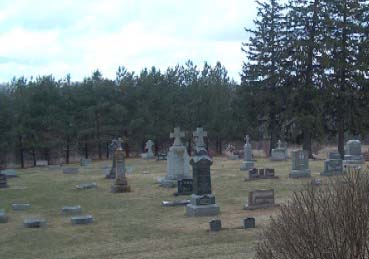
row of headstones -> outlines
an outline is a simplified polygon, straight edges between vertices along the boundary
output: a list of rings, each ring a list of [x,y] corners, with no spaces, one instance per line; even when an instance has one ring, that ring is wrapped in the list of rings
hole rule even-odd
[[[70,218],[70,221],[73,226],[74,225],[89,224],[93,222],[93,216],[91,215],[81,215],[82,211],[80,204],[75,206],[67,206],[62,208],[61,213],[64,215],[75,215]],[[25,228],[39,228],[44,227],[47,225],[47,221],[45,219],[41,218],[27,218],[22,221]],[[24,203],[26,204],[12,204],[11,206],[14,211],[23,211],[31,208],[31,204],[30,204]],[[6,214],[4,209],[0,209],[0,223],[7,223],[9,219],[8,215]]]

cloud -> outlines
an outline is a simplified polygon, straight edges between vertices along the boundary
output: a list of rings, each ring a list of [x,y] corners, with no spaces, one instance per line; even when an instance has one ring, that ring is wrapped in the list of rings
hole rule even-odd
[[[101,70],[105,76],[113,79],[118,66],[123,65],[129,69],[138,72],[145,67],[155,66],[163,70],[178,63],[182,64],[189,59],[200,66],[206,61],[212,64],[219,60],[229,71],[231,76],[239,81],[239,74],[245,55],[240,51],[242,41],[246,41],[248,37],[243,28],[252,26],[252,20],[256,15],[256,5],[254,1],[234,0],[175,0],[125,0],[93,1],[81,0],[77,1],[67,0],[62,1],[26,0],[5,1],[0,2],[0,41],[2,45],[0,49],[0,81],[8,81],[14,76],[35,76],[53,73],[57,79],[71,72],[72,80],[81,80],[97,68]]]

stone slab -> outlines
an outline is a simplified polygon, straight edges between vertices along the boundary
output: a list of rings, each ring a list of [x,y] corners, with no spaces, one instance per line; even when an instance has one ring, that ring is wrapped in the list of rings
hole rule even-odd
[[[31,208],[31,204],[25,203],[23,204],[12,204],[11,206],[13,210],[17,211],[21,211],[26,210],[30,208]]]
[[[63,174],[75,174],[79,173],[79,168],[73,168],[69,167],[71,168],[63,168]]]
[[[80,216],[75,216],[71,217],[71,223],[74,225],[80,225],[91,224],[93,221],[94,220],[92,215],[84,215]]]
[[[6,170],[1,170],[0,173],[6,176],[8,178],[6,179],[13,178],[18,177],[18,176],[15,169],[4,169]]]
[[[95,189],[97,188],[97,184],[95,183],[83,183],[75,186],[76,188],[77,189],[82,190],[91,189]]]
[[[220,209],[218,205],[217,204],[205,205],[199,205],[199,206],[191,204],[187,204],[189,205],[186,205],[186,215],[191,217],[193,216],[197,217],[198,216],[212,216],[217,215],[220,213]]]
[[[47,223],[47,221],[43,219],[37,218],[29,218],[31,219],[26,219],[23,221],[24,227],[29,228],[38,228],[45,227]]]
[[[176,200],[172,201],[162,201],[162,205],[165,207],[169,207],[182,206],[186,206],[184,205],[190,204],[190,200]]]
[[[83,211],[82,210],[80,205],[75,205],[77,206],[67,206],[63,207],[61,211],[62,211],[62,214],[66,215],[75,214],[79,214]]]

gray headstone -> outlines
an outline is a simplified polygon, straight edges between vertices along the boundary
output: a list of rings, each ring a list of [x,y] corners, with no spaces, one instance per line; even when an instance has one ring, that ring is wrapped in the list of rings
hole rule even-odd
[[[22,222],[24,223],[24,227],[29,228],[38,228],[45,227],[47,223],[46,220],[37,218],[29,218],[31,219],[26,219]]]
[[[329,152],[328,155],[328,159],[324,161],[324,171],[320,174],[323,176],[327,176],[338,175],[343,174],[343,161],[341,158],[340,154],[337,152]]]
[[[26,210],[30,208],[31,208],[31,204],[25,203],[21,204],[12,204],[11,206],[13,210],[17,211]]]
[[[71,214],[79,214],[83,211],[82,210],[80,205],[75,205],[77,206],[66,206],[62,208],[62,214],[66,215],[66,214],[70,215]]]
[[[214,219],[209,222],[210,231],[220,231],[222,227],[221,220],[219,219]]]
[[[304,150],[295,150],[291,152],[292,162],[292,167],[291,172],[289,175],[290,178],[306,178],[311,177],[311,172],[309,168],[309,162],[308,151]]]
[[[365,162],[361,150],[361,142],[358,140],[348,140],[345,146],[345,152],[343,164],[345,165],[352,164],[362,164]]]
[[[5,175],[8,179],[11,178],[13,178],[18,177],[15,169],[4,169],[6,170],[1,170],[0,173]]]
[[[145,149],[148,151],[145,153],[144,153],[141,155],[143,159],[154,159],[155,157],[152,149],[154,145],[154,142],[152,140],[148,140],[145,145]]]
[[[74,225],[89,224],[93,222],[93,216],[91,215],[82,215],[80,216],[75,216],[71,217],[71,223]]]
[[[5,212],[5,210],[1,209],[0,210],[0,223],[7,223],[8,221],[8,217]]]
[[[81,158],[80,161],[80,166],[84,167],[87,166],[91,165],[92,161],[91,159],[85,158]]]
[[[36,160],[36,166],[40,166],[40,167],[44,166],[48,166],[48,161],[46,160]]]
[[[270,189],[266,190],[254,190],[249,192],[248,200],[248,204],[245,205],[245,209],[250,210],[256,209],[269,208],[277,206],[279,206],[275,204],[274,193],[274,189]]]
[[[113,193],[117,193],[130,192],[131,190],[129,185],[128,184],[126,176],[125,161],[123,149],[119,146],[114,155],[116,161],[115,176],[115,180],[113,185],[112,186],[111,190]]]

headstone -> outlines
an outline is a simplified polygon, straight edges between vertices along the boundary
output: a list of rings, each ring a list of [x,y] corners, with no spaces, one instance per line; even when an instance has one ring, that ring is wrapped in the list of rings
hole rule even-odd
[[[195,142],[195,156],[190,160],[193,170],[193,193],[191,196],[191,203],[186,206],[186,215],[191,216],[208,216],[215,215],[219,214],[219,207],[215,201],[215,197],[212,193],[211,182],[210,167],[213,161],[208,155],[207,151],[205,147],[204,136],[208,136],[206,132],[204,132],[202,128],[198,128],[193,134]]]
[[[243,225],[244,229],[255,228],[255,218],[253,217],[246,217],[248,218],[244,218],[243,221]]]
[[[123,150],[121,146],[120,139],[119,141],[119,145],[114,155],[115,156],[116,164],[115,173],[116,175],[114,183],[112,186],[111,190],[113,193],[117,193],[130,192],[131,190],[130,186],[128,184],[126,176],[125,159]]]
[[[111,154],[113,154],[112,159],[112,166],[109,173],[106,175],[105,176],[106,179],[115,179],[116,165],[116,160],[115,153],[121,143],[122,143],[120,138],[117,140],[112,140],[112,142],[109,147],[110,149]],[[120,146],[121,148],[123,147],[121,146]]]
[[[245,179],[245,181],[248,181],[262,179],[277,179],[280,177],[276,176],[275,175],[275,169],[273,168],[260,169],[254,168],[249,170],[249,174],[248,178]]]
[[[269,189],[267,190],[254,190],[249,192],[248,201],[249,202],[245,205],[245,209],[248,210],[258,209],[275,207],[276,206],[274,196],[274,189]]]
[[[85,158],[81,158],[80,161],[80,166],[84,167],[87,166],[91,165],[92,161],[91,159]]]
[[[76,189],[82,190],[89,189],[95,189],[97,188],[97,184],[95,183],[81,183],[83,184],[76,185]]]
[[[46,226],[47,223],[46,220],[38,218],[29,218],[31,219],[26,219],[22,222],[24,223],[24,227],[29,228],[40,228]]]
[[[343,163],[343,165],[359,164],[363,164],[365,162],[361,150],[361,142],[358,140],[348,140],[345,146],[345,153]]]
[[[189,161],[189,156],[186,147],[182,144],[181,139],[186,135],[180,131],[180,128],[174,128],[173,133],[170,133],[170,138],[174,138],[174,143],[170,148],[167,157],[167,175],[163,178],[159,178],[158,181],[159,184],[164,187],[174,187],[177,185],[177,181],[184,178],[188,179],[193,177],[190,173],[189,166],[190,168]]]
[[[176,200],[172,201],[162,201],[162,205],[165,207],[183,206],[184,206],[190,203],[190,200]]]
[[[191,195],[193,191],[193,179],[181,179],[180,181],[179,179],[177,185],[178,189],[177,193],[174,194],[177,195]]]
[[[295,150],[291,152],[292,160],[292,167],[291,171],[289,175],[290,178],[306,178],[311,177],[311,172],[309,168],[309,164],[308,151],[304,150]]]
[[[278,144],[277,148],[272,149],[271,156],[270,160],[271,159],[273,161],[282,161],[287,160],[288,157],[287,152],[288,154],[287,148],[283,147],[282,148],[282,144],[281,140],[278,140]]]
[[[5,212],[5,210],[1,209],[0,210],[0,223],[7,223],[8,221],[8,217]]]
[[[4,169],[6,170],[1,170],[0,173],[6,175],[7,179],[12,178],[18,177],[16,173],[16,170],[14,169]]]
[[[75,174],[79,173],[79,168],[75,168],[69,167],[67,168],[63,168],[63,174]]]
[[[148,152],[144,153],[141,155],[143,159],[154,159],[155,157],[152,149],[154,145],[154,142],[152,140],[148,140],[146,143],[145,148],[147,151]]]
[[[13,210],[18,211],[26,210],[30,208],[31,208],[31,204],[25,203],[21,204],[12,204],[11,206]]]
[[[337,152],[329,152],[328,157],[328,159],[324,161],[324,171],[320,174],[323,176],[327,176],[338,175],[343,174],[343,162],[339,153]]]
[[[46,160],[36,160],[36,166],[41,166],[39,167],[48,166],[48,161]]]
[[[229,144],[226,146],[225,153],[229,160],[237,160],[239,159],[239,155],[238,155],[234,153],[235,151],[235,147],[233,145]]]
[[[74,214],[81,214],[82,210],[80,205],[75,205],[77,206],[66,206],[62,208],[62,214],[66,215],[67,213],[67,215]]]
[[[8,186],[7,182],[7,178],[5,174],[0,173],[0,188],[7,188]]]
[[[75,216],[71,217],[71,223],[74,225],[79,225],[83,224],[81,225],[89,224],[93,222],[93,216],[91,215],[83,215],[79,216]]]
[[[246,142],[244,146],[244,160],[241,166],[240,170],[249,170],[253,168],[254,168],[254,162],[252,158],[252,147],[250,143],[249,142],[249,137],[250,136],[246,135],[245,140]]]
[[[214,219],[210,221],[209,224],[210,230],[211,232],[220,231],[222,227],[221,220],[219,219]]]

